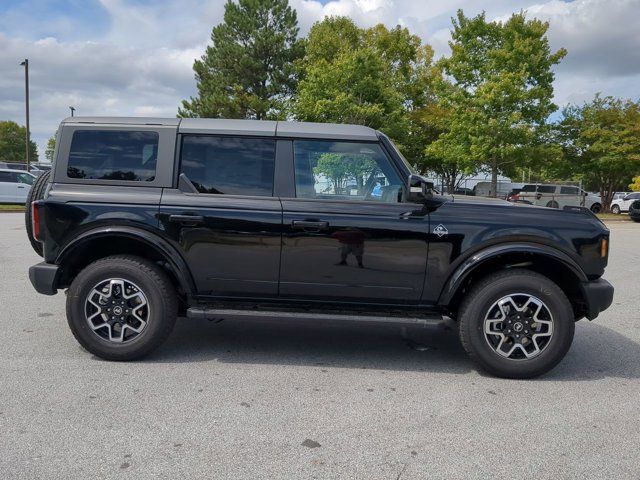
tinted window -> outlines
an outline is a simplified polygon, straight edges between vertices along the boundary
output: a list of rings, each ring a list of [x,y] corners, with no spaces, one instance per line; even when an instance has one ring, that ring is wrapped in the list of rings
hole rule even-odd
[[[379,145],[375,143],[316,141],[294,141],[296,192],[298,198],[321,198],[347,200],[360,200],[390,202],[400,202],[403,190],[403,183],[387,157]]]
[[[155,180],[159,136],[157,132],[141,131],[89,130],[77,130],[73,135],[68,165],[68,176],[72,178],[133,181],[151,181]]]
[[[555,186],[547,185],[539,185],[537,191],[540,193],[554,193],[556,192],[556,188]]]
[[[275,154],[275,140],[237,137],[221,137],[201,135],[190,135],[183,138],[181,161],[181,170],[201,193],[264,196],[271,196],[273,192]]]
[[[640,193],[633,193],[628,196],[629,201],[630,200],[633,200],[640,199]]]
[[[16,174],[11,172],[0,172],[0,182],[16,183],[17,181]]]
[[[524,192],[535,192],[537,186],[535,185],[525,185],[522,189],[521,191]]]
[[[579,190],[578,187],[561,187],[560,193],[562,194],[573,195],[577,195],[579,194]]]

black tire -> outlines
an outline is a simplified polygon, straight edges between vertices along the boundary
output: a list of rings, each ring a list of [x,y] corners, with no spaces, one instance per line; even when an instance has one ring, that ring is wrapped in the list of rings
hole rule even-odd
[[[80,272],[73,281],[67,293],[66,309],[68,324],[77,341],[89,352],[105,360],[126,361],[144,357],[161,345],[170,334],[175,324],[178,310],[178,300],[176,291],[166,274],[155,264],[140,257],[123,255],[103,258],[92,263]],[[89,325],[85,311],[85,302],[92,289],[101,282],[113,278],[119,278],[135,284],[145,294],[149,307],[146,327],[132,339],[123,343],[116,343],[97,334]]]
[[[484,370],[498,377],[520,379],[536,377],[549,371],[557,365],[567,353],[573,340],[575,324],[572,307],[564,293],[556,284],[544,276],[524,269],[513,269],[492,274],[483,279],[474,287],[464,300],[459,311],[459,332],[462,345],[471,358]],[[553,334],[546,345],[540,348],[540,353],[531,358],[515,359],[503,357],[492,348],[485,337],[484,328],[485,317],[496,302],[502,298],[517,293],[532,295],[544,302],[553,318]]]
[[[551,201],[546,204],[546,207],[551,208],[559,209],[559,204],[555,201]]]
[[[591,211],[596,214],[601,212],[602,208],[601,204],[599,203],[594,203],[590,208]]]
[[[46,171],[36,179],[28,194],[25,206],[25,225],[28,238],[31,245],[34,250],[39,256],[43,257],[43,247],[42,243],[35,240],[33,236],[32,220],[31,203],[34,201],[41,200],[44,196],[46,186],[50,177],[51,171]]]
[[[619,205],[613,205],[611,208],[611,213],[614,214],[621,214],[621,210]]]

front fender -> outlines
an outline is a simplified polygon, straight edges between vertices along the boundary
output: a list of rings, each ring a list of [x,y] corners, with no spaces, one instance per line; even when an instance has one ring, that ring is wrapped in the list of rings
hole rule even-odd
[[[186,262],[178,250],[162,237],[147,230],[130,226],[101,226],[86,231],[76,237],[64,246],[56,257],[55,264],[64,265],[77,252],[91,242],[105,238],[114,237],[127,238],[143,243],[150,249],[161,255],[169,264],[174,272],[183,291],[192,295],[196,293],[195,283]]]
[[[451,300],[459,288],[474,270],[484,263],[499,256],[514,253],[522,253],[533,254],[549,258],[560,262],[573,272],[577,279],[582,282],[588,281],[588,277],[576,262],[564,252],[550,246],[527,242],[512,243],[493,245],[476,252],[459,265],[446,282],[441,292],[437,303],[440,305],[447,305]]]

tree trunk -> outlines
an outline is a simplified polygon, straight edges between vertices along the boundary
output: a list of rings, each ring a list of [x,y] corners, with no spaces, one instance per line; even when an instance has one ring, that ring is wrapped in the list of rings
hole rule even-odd
[[[491,184],[489,196],[494,198],[497,197],[498,174],[498,169],[497,160],[493,158],[491,165]]]

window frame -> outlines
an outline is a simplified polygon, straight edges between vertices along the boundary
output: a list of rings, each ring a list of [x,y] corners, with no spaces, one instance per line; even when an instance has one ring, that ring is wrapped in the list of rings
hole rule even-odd
[[[407,203],[407,195],[406,175],[398,166],[394,158],[384,143],[378,139],[377,141],[369,140],[331,139],[329,138],[295,137],[291,139],[291,148],[292,180],[294,199],[298,201],[323,202],[340,203],[352,204],[356,202],[365,204],[382,205],[380,204],[390,205]],[[406,180],[401,183],[402,197],[402,201],[398,202],[383,202],[374,200],[335,198],[336,199],[326,198],[297,197],[297,186],[295,172],[295,141],[308,142],[345,143],[353,143],[370,145],[373,144],[378,145],[383,154],[400,180]]]
[[[175,167],[173,175],[174,182],[173,187],[178,188],[179,177],[182,170],[182,165],[184,142],[185,138],[190,137],[204,137],[235,138],[261,140],[269,140],[274,142],[274,150],[273,163],[274,169],[271,194],[267,195],[228,194],[222,193],[206,193],[198,191],[194,192],[189,192],[188,195],[218,198],[224,197],[261,198],[275,198],[279,197],[277,192],[279,163],[280,161],[278,154],[279,148],[279,140],[276,136],[270,135],[249,135],[218,133],[182,133],[178,135],[176,152],[175,153]]]
[[[58,154],[52,168],[55,182],[59,183],[124,186],[139,187],[170,187],[172,183],[173,163],[169,160],[174,158],[176,131],[176,127],[164,125],[129,124],[125,125],[89,123],[85,125],[78,124],[64,125],[60,128],[60,143],[56,146]],[[158,133],[158,150],[156,164],[156,173],[154,181],[120,180],[90,179],[69,177],[67,171],[73,136],[77,130],[83,131],[87,130],[135,132],[143,131]]]

